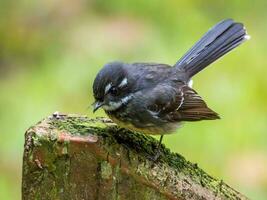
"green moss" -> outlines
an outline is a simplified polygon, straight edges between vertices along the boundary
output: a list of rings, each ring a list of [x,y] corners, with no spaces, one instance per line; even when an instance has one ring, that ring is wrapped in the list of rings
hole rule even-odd
[[[101,161],[101,178],[104,179],[109,179],[112,174],[112,166],[107,161],[103,161],[102,163]]]
[[[158,141],[150,136],[131,131],[115,126],[108,126],[99,119],[98,120],[94,119],[83,118],[71,117],[67,117],[56,120],[53,120],[49,122],[51,125],[60,130],[65,130],[69,132],[74,135],[82,135],[95,134],[104,138],[107,144],[112,144],[116,143],[123,144],[127,148],[131,149],[135,151],[146,158],[153,158],[156,153],[157,149]],[[161,145],[161,155],[157,162],[162,162],[167,163],[171,166],[184,172],[192,175],[205,173],[195,165],[185,160],[185,158],[179,154],[175,153],[171,153],[164,145]]]
[[[50,134],[41,134],[37,132],[39,131],[34,132],[32,131],[27,133],[26,138],[32,138],[32,144],[29,144],[27,154],[28,152],[28,160],[24,160],[24,169],[23,174],[31,174],[23,183],[23,187],[24,195],[27,195],[28,191],[30,195],[34,195],[29,199],[42,199],[49,194],[49,199],[67,199],[61,197],[69,193],[67,190],[69,181],[68,180],[69,167],[68,148],[68,142],[62,143],[57,143],[57,132],[52,131]],[[29,192],[27,186],[37,184],[39,185],[33,193],[30,189]],[[67,191],[60,191],[63,187]]]
[[[105,123],[105,119],[90,119],[83,117],[73,117],[70,116],[66,117],[62,117],[58,119],[49,120],[48,123],[54,128],[61,130],[65,130],[69,133],[76,135],[85,135],[94,134],[98,136],[102,137],[108,152],[114,151],[114,145],[123,145],[126,149],[130,149],[138,155],[138,159],[144,161],[151,160],[157,152],[158,141],[152,137],[142,134],[134,132],[115,126],[109,126]],[[222,196],[227,196],[231,197],[231,195],[226,188],[229,186],[224,185],[224,187],[219,186],[221,183],[221,181],[215,179],[208,175],[195,164],[188,162],[184,157],[177,153],[173,153],[163,145],[161,145],[161,155],[157,161],[157,162],[167,164],[186,176],[190,176],[193,181],[200,184],[204,187],[209,189],[215,193],[220,193],[224,195]],[[101,166],[101,175],[104,179],[109,177],[112,173],[112,168],[108,163],[104,162]],[[145,175],[148,166],[144,166],[144,169],[140,168],[138,173]],[[40,145],[39,140],[41,138],[35,138],[34,141],[35,145]],[[63,154],[67,154],[68,150],[67,146],[63,148]],[[54,157],[51,157],[50,163],[53,168]],[[153,164],[153,161],[150,162]]]

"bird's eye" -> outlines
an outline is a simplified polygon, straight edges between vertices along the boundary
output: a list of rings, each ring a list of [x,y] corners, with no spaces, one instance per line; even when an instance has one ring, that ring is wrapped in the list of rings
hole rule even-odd
[[[115,96],[116,95],[118,94],[118,88],[116,87],[111,87],[110,91],[109,89],[110,94]]]
[[[103,100],[103,98],[102,97],[98,97],[96,96],[94,97],[96,101],[102,102]]]

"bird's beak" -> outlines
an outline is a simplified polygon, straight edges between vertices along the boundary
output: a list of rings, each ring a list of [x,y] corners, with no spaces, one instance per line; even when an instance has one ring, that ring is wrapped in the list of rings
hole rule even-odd
[[[94,109],[93,107],[93,112],[95,112],[105,104],[102,102],[96,101],[93,105]]]

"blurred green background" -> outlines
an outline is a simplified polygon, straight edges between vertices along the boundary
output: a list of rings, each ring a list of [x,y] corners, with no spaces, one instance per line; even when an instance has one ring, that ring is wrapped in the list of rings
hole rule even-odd
[[[25,0],[17,1],[1,0],[0,5],[0,166],[0,199],[20,199],[21,172],[24,138],[24,133],[27,128],[55,111],[83,114],[93,117],[105,115],[102,111],[94,115],[86,108],[93,102],[92,85],[95,75],[106,62],[117,60],[128,62],[149,61],[174,64],[196,40],[213,25],[224,18],[232,18],[245,24],[252,39],[199,74],[194,79],[194,87],[203,98],[208,102],[209,106],[221,115],[221,120],[185,124],[176,134],[165,137],[164,142],[172,151],[179,152],[192,162],[197,162],[201,167],[212,175],[223,180],[252,199],[267,199],[267,88],[267,69],[265,65],[267,48],[267,4],[265,0],[197,1],[123,0],[75,0],[43,1]]]

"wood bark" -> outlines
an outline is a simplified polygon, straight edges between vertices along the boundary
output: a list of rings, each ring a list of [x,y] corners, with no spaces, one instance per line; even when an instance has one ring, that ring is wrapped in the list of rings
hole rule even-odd
[[[172,153],[162,145],[160,157],[156,162],[152,159],[156,153],[156,147],[159,142],[152,137],[120,128],[115,125],[109,120],[100,118],[98,119],[91,119],[82,116],[54,114],[27,130],[25,137],[25,145],[23,163],[22,198],[26,200],[38,199],[95,200],[156,200],[227,199],[247,199],[247,198],[223,182],[212,177],[201,169],[195,164],[189,162],[182,156],[176,153]]]

